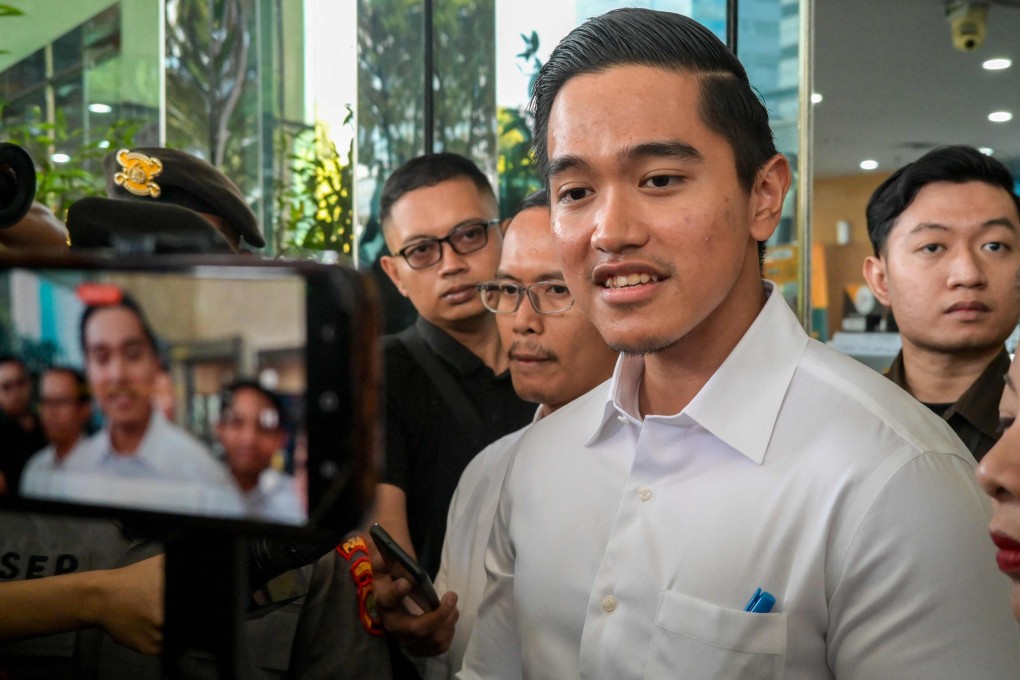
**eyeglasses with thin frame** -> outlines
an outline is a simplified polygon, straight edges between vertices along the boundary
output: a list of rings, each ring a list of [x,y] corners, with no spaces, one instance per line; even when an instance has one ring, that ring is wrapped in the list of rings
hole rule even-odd
[[[574,300],[569,290],[563,281],[555,280],[540,281],[527,286],[508,280],[499,280],[477,284],[477,288],[484,306],[491,312],[507,314],[517,312],[523,299],[526,294],[534,310],[540,314],[556,314],[565,312],[573,306]]]
[[[437,264],[443,258],[442,243],[447,243],[457,254],[464,255],[480,250],[486,246],[488,241],[488,228],[500,224],[498,219],[465,223],[455,228],[446,236],[441,238],[424,238],[401,248],[396,254],[402,256],[410,267],[414,269],[422,269]]]

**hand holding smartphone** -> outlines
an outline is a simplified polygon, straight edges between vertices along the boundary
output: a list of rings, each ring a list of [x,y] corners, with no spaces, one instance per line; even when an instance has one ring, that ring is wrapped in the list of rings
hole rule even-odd
[[[425,570],[376,522],[370,529],[370,535],[394,578],[405,578],[413,587],[409,596],[425,612],[432,611],[439,607],[440,601],[431,580]]]

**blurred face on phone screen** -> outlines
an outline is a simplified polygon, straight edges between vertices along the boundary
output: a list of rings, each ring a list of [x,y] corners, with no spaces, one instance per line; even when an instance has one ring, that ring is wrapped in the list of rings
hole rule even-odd
[[[86,372],[91,390],[111,430],[146,428],[153,409],[152,397],[156,378],[160,371],[160,364],[157,355],[136,314],[126,307],[111,306],[95,311],[87,321],[83,334]]]

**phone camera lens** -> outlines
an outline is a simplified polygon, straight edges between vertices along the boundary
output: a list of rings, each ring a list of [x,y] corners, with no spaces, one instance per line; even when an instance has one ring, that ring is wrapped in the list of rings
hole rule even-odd
[[[334,392],[328,390],[321,393],[318,400],[319,409],[325,413],[331,413],[337,410],[339,403],[338,395]]]
[[[339,468],[335,461],[324,461],[319,468],[320,476],[324,479],[333,479],[339,473]]]

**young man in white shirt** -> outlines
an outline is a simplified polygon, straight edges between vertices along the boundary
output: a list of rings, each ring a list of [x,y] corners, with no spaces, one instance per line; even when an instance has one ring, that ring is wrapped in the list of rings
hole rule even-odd
[[[1020,637],[1007,605],[1007,582],[994,568],[984,532],[988,509],[973,478],[973,460],[948,425],[870,369],[810,339],[781,296],[760,276],[761,245],[775,230],[792,176],[787,160],[775,150],[766,112],[734,55],[707,29],[682,15],[625,8],[588,21],[568,35],[553,52],[536,80],[534,100],[537,168],[548,180],[559,260],[574,298],[611,346],[624,353],[610,382],[532,426],[519,440],[504,483],[485,561],[488,582],[461,673],[461,678],[842,678],[1013,678],[1020,663]],[[773,607],[754,608],[760,590],[775,596]]]
[[[279,396],[254,381],[238,381],[227,387],[223,410],[216,431],[233,478],[242,491],[249,516],[267,521],[294,524],[303,523],[307,518],[307,512],[300,498],[294,477],[273,467],[273,458],[282,451],[287,435],[284,424]]]
[[[244,509],[240,494],[231,481],[225,465],[215,460],[208,448],[183,429],[167,420],[152,401],[155,380],[161,369],[154,336],[141,310],[131,297],[123,296],[113,303],[87,306],[81,318],[81,341],[90,389],[104,417],[104,427],[81,445],[62,468],[63,485],[53,495],[82,502],[143,507],[156,510],[234,516],[243,515]]]
[[[63,463],[87,434],[87,425],[91,417],[91,401],[85,377],[79,370],[63,367],[53,367],[44,372],[40,380],[40,394],[38,409],[41,426],[49,444],[34,454],[25,467],[21,481],[21,493],[28,496],[37,495],[47,495],[47,488],[53,473],[61,469]]]

